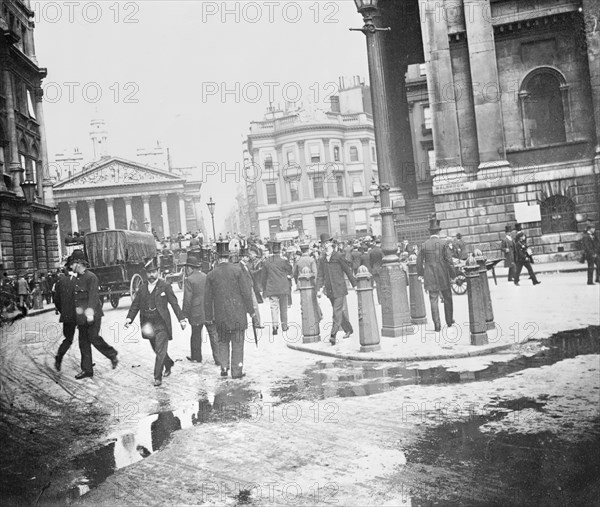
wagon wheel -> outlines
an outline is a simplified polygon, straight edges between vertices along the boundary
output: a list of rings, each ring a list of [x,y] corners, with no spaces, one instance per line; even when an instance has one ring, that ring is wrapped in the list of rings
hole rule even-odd
[[[454,280],[452,281],[451,288],[454,293],[458,295],[462,295],[466,293],[467,289],[467,281],[466,276],[462,274],[458,274]]]
[[[130,291],[131,301],[133,302],[137,296],[137,293],[141,287],[143,283],[143,279],[139,273],[135,273],[132,277],[130,283]]]
[[[115,309],[117,308],[119,304],[120,296],[119,294],[111,294],[109,298],[111,306]]]

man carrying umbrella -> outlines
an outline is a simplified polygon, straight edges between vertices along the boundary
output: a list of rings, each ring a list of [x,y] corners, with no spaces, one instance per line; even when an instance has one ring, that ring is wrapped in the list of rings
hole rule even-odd
[[[185,329],[186,323],[185,318],[179,306],[170,284],[158,278],[158,265],[156,257],[146,260],[144,268],[148,279],[141,287],[130,308],[125,321],[125,327],[127,329],[139,311],[142,337],[149,340],[156,355],[154,370],[154,386],[162,385],[163,369],[165,377],[170,375],[174,361],[168,356],[168,343],[172,338],[171,318],[168,307],[170,304],[179,321],[182,330]]]

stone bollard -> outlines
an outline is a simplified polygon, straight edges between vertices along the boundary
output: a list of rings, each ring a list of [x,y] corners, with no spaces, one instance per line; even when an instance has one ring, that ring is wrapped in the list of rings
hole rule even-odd
[[[479,274],[481,281],[483,292],[484,304],[487,330],[495,329],[493,310],[489,286],[489,282],[487,274],[486,259],[480,250],[475,250],[475,260],[479,267]]]
[[[484,345],[488,343],[485,305],[481,278],[479,272],[479,267],[476,260],[470,256],[464,269],[467,280],[467,289],[470,327],[470,341],[471,345]]]
[[[422,282],[419,280],[417,272],[417,256],[413,254],[409,258],[408,262],[409,280],[410,307],[411,313],[411,320],[413,324],[426,324],[427,320],[424,299]]]
[[[380,337],[373,295],[373,287],[371,281],[372,277],[368,270],[365,266],[360,266],[356,275],[357,283],[356,290],[358,302],[359,322],[359,326],[360,352],[366,352],[381,350],[380,341]]]
[[[34,310],[43,309],[43,295],[41,292],[33,290],[32,294],[33,304],[33,308]]]
[[[315,287],[315,280],[309,268],[305,266],[298,277],[298,282],[301,299],[302,329],[303,343],[314,343],[320,341],[319,311],[317,307],[318,303],[316,298]]]

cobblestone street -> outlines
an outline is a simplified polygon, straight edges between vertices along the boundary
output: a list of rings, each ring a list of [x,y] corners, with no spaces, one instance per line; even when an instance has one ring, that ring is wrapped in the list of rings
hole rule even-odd
[[[552,444],[552,452],[541,457],[534,453],[538,464],[551,459],[574,459],[584,442],[595,442],[591,449],[598,447],[598,329],[561,335],[546,342],[537,341],[560,332],[598,326],[598,288],[581,285],[581,274],[544,275],[542,287],[514,286],[501,279],[492,289],[496,321],[510,349],[490,356],[422,361],[356,362],[291,350],[287,345],[301,342],[293,323],[287,335],[273,336],[266,326],[256,347],[250,331],[245,348],[245,378],[240,381],[221,379],[211,357],[209,343],[203,343],[203,365],[187,362],[190,331],[177,329],[169,351],[176,362],[172,373],[158,389],[152,385],[153,352],[136,328],[122,329],[129,300],[114,310],[105,305],[102,335],[119,350],[120,365],[113,371],[108,360],[96,353],[94,378],[77,381],[79,351],[75,345],[66,356],[60,374],[53,369],[53,357],[58,346],[60,329],[52,312],[28,318],[2,331],[2,429],[7,450],[2,459],[4,495],[49,505],[73,501],[89,504],[123,505],[208,504],[268,504],[411,505],[411,499],[456,501],[461,498],[499,502],[508,487],[520,504],[553,496],[544,480],[532,478],[526,485],[518,481],[531,462],[513,463],[505,454],[508,445],[521,449]],[[436,342],[433,331],[408,339],[405,345],[426,355],[454,349],[455,343]],[[580,477],[577,488],[563,484],[563,495],[571,495],[583,505],[597,487],[597,476]],[[354,335],[332,350],[358,346],[358,326],[355,293],[348,295]],[[466,296],[455,296],[456,323],[467,322]],[[489,481],[459,471],[469,463],[486,471]],[[300,323],[299,298],[295,292],[290,321]],[[331,316],[328,301],[323,299],[324,325]],[[260,306],[264,323],[270,321],[267,304]],[[598,459],[590,456],[590,473],[598,468]],[[484,441],[489,450],[479,452]],[[497,466],[504,459],[512,465]]]

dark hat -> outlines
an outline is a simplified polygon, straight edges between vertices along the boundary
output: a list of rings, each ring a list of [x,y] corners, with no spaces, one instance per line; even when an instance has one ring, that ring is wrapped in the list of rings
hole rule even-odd
[[[229,249],[229,242],[227,241],[216,242],[216,252],[218,256],[223,257],[229,257],[230,254]]]
[[[157,258],[155,257],[151,257],[153,258],[145,258],[144,261],[144,267],[145,271],[152,271],[157,270],[159,269],[158,264]]]
[[[300,244],[300,248],[301,252],[305,252],[309,250],[310,246],[309,244]]]
[[[506,225],[505,228],[505,232],[507,233],[511,232],[511,227],[510,225]]]
[[[197,255],[193,254],[188,254],[187,257],[186,262],[183,264],[188,267],[201,268],[200,259]]]
[[[429,221],[429,232],[432,233],[438,232],[442,229],[440,225],[440,221],[435,218],[431,218]]]
[[[521,231],[522,227],[523,226],[519,223],[517,223],[515,224],[515,228],[517,231]]]
[[[274,254],[282,252],[281,251],[281,242],[275,241],[270,241],[267,246],[268,246],[269,250]]]
[[[322,244],[332,240],[331,236],[327,233],[321,233],[320,236],[320,241]]]
[[[70,261],[71,263],[76,262],[87,262],[87,259],[83,251],[78,249],[73,251],[70,257]]]

